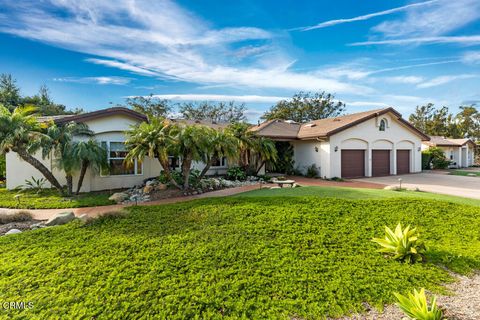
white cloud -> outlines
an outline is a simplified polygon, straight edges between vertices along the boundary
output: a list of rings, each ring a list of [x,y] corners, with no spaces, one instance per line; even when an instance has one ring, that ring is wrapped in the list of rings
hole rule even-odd
[[[428,88],[437,86],[449,83],[453,81],[478,77],[477,75],[467,74],[463,74],[459,75],[449,75],[436,77],[426,82],[421,83],[416,86],[419,88]]]
[[[424,81],[424,78],[419,76],[395,76],[391,77],[384,77],[380,79],[383,81],[385,81],[391,83],[410,84],[416,84],[421,82]]]
[[[288,97],[274,96],[245,95],[231,95],[209,94],[159,94],[153,96],[161,99],[173,100],[188,101],[229,101],[257,103],[275,103],[281,100],[289,99]]]
[[[349,44],[351,46],[356,46],[379,45],[399,45],[412,44],[416,45],[423,44],[432,44],[449,43],[465,45],[476,45],[480,44],[480,35],[470,35],[468,36],[448,36],[428,37],[408,38],[398,39],[380,40],[357,42]]]
[[[462,57],[462,62],[466,63],[467,64],[480,64],[480,51],[469,51],[471,52],[466,52]]]
[[[364,101],[353,101],[351,102],[345,102],[347,107],[367,107],[372,108],[376,107],[383,108],[389,107],[389,105],[383,102]]]
[[[279,45],[282,35],[257,28],[245,27],[215,29],[209,24],[171,1],[121,0],[115,2],[86,0],[52,0],[41,2],[31,0],[14,3],[5,2],[4,8],[9,11],[8,18],[0,15],[0,31],[63,48],[95,56],[90,62],[117,68],[148,76],[203,85],[217,85],[256,88],[269,88],[295,90],[325,90],[331,92],[365,94],[372,92],[370,88],[307,72],[303,73],[291,71],[290,67],[294,61]],[[239,64],[233,53],[237,50],[234,45],[247,40],[253,40],[260,45],[268,43],[270,51],[256,57],[247,64]]]
[[[306,27],[296,28],[296,30],[307,31],[322,28],[324,28],[340,24],[367,20],[375,17],[387,15],[407,10],[416,7],[422,6],[429,5],[438,1],[439,0],[433,0],[429,1],[424,2],[411,4],[391,9],[373,13],[355,17],[351,18],[332,20],[327,21],[320,23],[316,25]]]
[[[105,76],[100,76],[98,77],[69,77],[55,78],[52,80],[59,82],[67,82],[78,83],[89,84],[110,85],[125,85],[129,83],[130,83],[131,79],[129,78],[111,76],[113,77]]]

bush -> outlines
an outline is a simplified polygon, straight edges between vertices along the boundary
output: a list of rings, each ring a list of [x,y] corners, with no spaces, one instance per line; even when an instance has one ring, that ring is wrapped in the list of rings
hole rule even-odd
[[[425,161],[425,166],[429,168],[431,163],[432,169],[447,169],[450,164],[450,160],[446,159],[445,154],[440,148],[436,147],[430,147],[430,148],[422,152],[422,166],[424,161]],[[428,158],[428,163],[427,161]]]
[[[247,175],[244,169],[240,167],[232,167],[227,170],[227,179],[232,180],[245,181],[247,177]]]
[[[199,181],[200,171],[195,169],[190,171],[189,179],[189,183],[190,187],[196,187],[199,185]],[[171,175],[178,185],[183,185],[183,176],[181,172],[179,171],[171,171]],[[162,170],[159,175],[158,179],[160,183],[170,185],[170,182],[166,176],[165,172]]]
[[[307,168],[306,177],[311,178],[317,178],[319,175],[319,171],[316,165],[314,164],[313,164]]]
[[[4,155],[0,155],[0,180],[4,180],[4,179],[6,176],[6,156]]]
[[[443,319],[443,315],[441,310],[437,307],[436,302],[436,298],[434,295],[429,308],[424,288],[422,288],[419,293],[415,288],[413,294],[409,292],[408,296],[404,296],[395,292],[394,294],[398,300],[396,304],[405,314],[409,319],[420,320],[439,320]]]
[[[385,233],[386,231],[385,239],[377,238],[372,239],[372,241],[384,247],[378,251],[393,256],[393,259],[413,263],[423,260],[423,255],[425,252],[425,246],[418,239],[418,235],[416,232],[416,228],[410,230],[410,226],[407,226],[403,231],[400,222],[394,232],[385,225]]]

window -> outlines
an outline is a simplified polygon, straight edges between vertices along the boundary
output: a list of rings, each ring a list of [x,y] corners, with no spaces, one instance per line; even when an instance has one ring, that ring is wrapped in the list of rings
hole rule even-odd
[[[170,169],[174,170],[178,168],[179,166],[179,159],[178,157],[170,156],[169,155],[168,160]]]
[[[212,167],[227,167],[227,158],[225,157],[220,158],[222,159],[217,159],[215,163],[213,163]]]
[[[386,127],[386,120],[384,119],[383,118],[380,122],[379,127],[379,131],[385,131]]]
[[[107,153],[109,165],[108,169],[102,171],[103,176],[133,175],[141,175],[143,171],[142,162],[136,159],[133,165],[126,165],[124,161],[128,153],[123,142],[102,142],[102,146],[108,151]]]

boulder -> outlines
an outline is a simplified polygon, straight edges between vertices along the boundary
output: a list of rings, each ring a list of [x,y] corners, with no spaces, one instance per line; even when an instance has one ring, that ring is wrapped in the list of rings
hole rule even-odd
[[[48,220],[45,224],[47,226],[51,226],[62,225],[70,222],[75,219],[75,216],[73,212],[62,212],[64,213],[59,213],[54,216]]]
[[[38,223],[33,224],[29,227],[33,230],[40,229],[38,228],[43,228],[45,227],[44,223],[40,222]]]
[[[14,234],[22,233],[22,231],[18,229],[13,229],[9,230],[9,231],[5,233],[5,235],[9,235]]]
[[[119,193],[115,193],[109,197],[109,200],[114,201],[117,203],[120,203],[128,199],[129,197],[130,196],[126,193],[120,192]]]
[[[143,193],[147,194],[153,191],[154,190],[154,186],[152,185],[146,185],[143,189]]]
[[[160,183],[154,188],[159,191],[165,190],[169,187],[166,184]]]
[[[88,222],[89,218],[87,214],[83,214],[77,217],[77,219],[81,221],[83,223],[84,223]]]
[[[148,181],[147,181],[145,185],[148,186],[152,186],[156,184],[156,180],[150,180]]]

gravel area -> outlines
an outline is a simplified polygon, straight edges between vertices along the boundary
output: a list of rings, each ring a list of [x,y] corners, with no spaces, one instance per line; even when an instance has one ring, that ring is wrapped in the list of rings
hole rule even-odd
[[[470,277],[455,275],[458,280],[453,283],[449,284],[445,287],[453,294],[449,296],[437,295],[437,303],[444,311],[444,318],[452,320],[480,320],[480,272]],[[401,320],[405,315],[394,305],[385,306],[384,311],[381,313],[374,309],[370,309],[368,305],[364,305],[368,311],[364,314],[355,314],[349,317],[343,317],[336,320]]]

